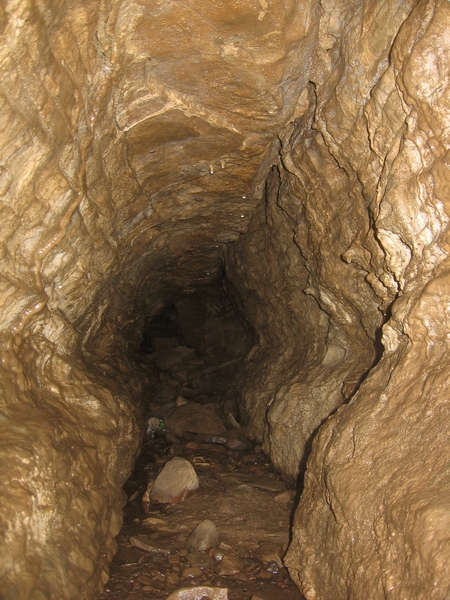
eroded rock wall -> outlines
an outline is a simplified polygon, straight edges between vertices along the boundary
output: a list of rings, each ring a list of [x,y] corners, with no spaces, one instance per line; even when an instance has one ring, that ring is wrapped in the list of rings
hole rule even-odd
[[[6,598],[95,598],[103,583],[120,523],[121,488],[138,449],[140,400],[150,380],[132,360],[145,319],[157,313],[168,298],[178,298],[217,278],[225,243],[225,263],[230,293],[259,340],[247,359],[247,384],[241,396],[249,430],[288,479],[296,480],[314,441],[287,562],[307,598],[444,598],[448,596],[448,369],[448,81],[450,5],[446,0],[394,2],[332,1],[305,3],[285,0],[214,3],[178,2],[35,2],[4,2],[0,7],[1,137],[1,300],[2,386],[0,432],[2,459],[0,582]]]
[[[394,295],[390,318],[382,330],[383,357],[349,405],[344,407],[324,426],[314,444],[303,495],[296,514],[294,540],[287,560],[308,598],[446,598],[449,593],[449,523],[448,432],[448,293],[449,289],[448,244],[449,181],[448,156],[448,71],[450,8],[447,2],[419,2],[403,23],[388,54],[390,62],[379,82],[375,84],[364,107],[366,156],[374,155],[373,167],[364,176],[361,168],[355,170],[360,180],[369,176],[377,186],[370,205],[373,225],[384,260],[373,264],[371,281],[380,297]],[[323,107],[320,129],[333,130]],[[335,128],[331,138],[343,149],[342,132]],[[339,105],[339,92],[335,94],[335,107]],[[342,152],[350,158],[355,152]],[[361,261],[361,250],[354,255]]]
[[[139,347],[144,320],[159,311],[167,298],[177,297],[217,278],[223,246],[245,230],[248,218],[262,192],[267,169],[273,160],[271,140],[294,112],[305,74],[296,68],[299,55],[309,62],[316,32],[315,8],[285,0],[218,3],[99,1],[5,1],[0,7],[1,137],[0,185],[2,218],[1,243],[1,301],[2,383],[0,435],[2,454],[0,588],[5,598],[95,598],[104,581],[120,525],[121,489],[138,450],[140,402],[144,390],[151,382],[131,359]]]
[[[249,384],[243,395],[250,431],[260,438],[278,466],[292,476],[302,460],[308,435],[345,399],[350,400],[325,422],[314,440],[303,491],[294,522],[294,538],[285,562],[307,598],[446,598],[449,593],[449,479],[447,475],[448,399],[448,180],[448,58],[450,6],[445,2],[323,4],[316,57],[302,116],[281,132],[278,192],[268,186],[265,214],[256,215],[239,251],[230,250],[228,272],[241,293],[240,304],[261,338],[248,361]],[[295,299],[285,293],[286,282],[281,275],[294,260],[296,277],[288,280]],[[307,297],[316,299],[317,308],[307,309]],[[294,311],[293,327],[284,314]]]

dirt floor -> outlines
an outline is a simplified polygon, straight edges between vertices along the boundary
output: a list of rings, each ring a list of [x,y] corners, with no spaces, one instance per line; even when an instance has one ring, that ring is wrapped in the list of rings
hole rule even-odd
[[[242,452],[232,451],[221,445],[185,440],[176,447],[177,455],[185,457],[192,463],[200,479],[199,491],[185,500],[171,505],[159,505],[143,504],[141,500],[148,479],[154,478],[175,449],[161,437],[146,442],[144,450],[125,488],[128,497],[133,499],[126,505],[124,525],[118,539],[119,550],[111,567],[111,578],[101,598],[105,600],[115,598],[134,600],[146,599],[165,600],[171,593],[179,588],[204,585],[228,589],[228,599],[233,600],[248,600],[254,596],[266,600],[302,600],[301,596],[282,564],[282,557],[289,539],[289,528],[294,495],[272,471],[258,447]],[[189,552],[185,547],[186,539],[195,526],[204,519],[209,519],[215,523],[220,535],[219,547],[208,552]],[[136,542],[136,538],[142,541],[147,550],[136,548],[130,541]],[[224,564],[224,556],[230,559]]]
[[[282,559],[288,545],[295,495],[273,471],[259,447],[252,444],[245,435],[245,428],[240,425],[239,390],[242,386],[244,358],[250,347],[246,335],[226,300],[214,312],[209,305],[213,301],[208,297],[209,316],[200,328],[197,322],[197,306],[185,301],[176,307],[184,319],[181,328],[186,344],[180,346],[180,334],[173,335],[173,326],[168,328],[169,337],[149,329],[149,354],[142,354],[142,363],[159,383],[150,395],[147,413],[149,428],[142,452],[124,489],[128,499],[125,510],[123,527],[118,538],[118,552],[111,566],[111,577],[100,599],[142,600],[224,600],[302,600],[301,595],[283,565]],[[198,491],[184,500],[167,504],[150,504],[144,494],[148,484],[152,485],[164,465],[175,456],[185,458],[194,468],[199,481]],[[219,537],[205,549],[186,548],[187,538],[197,525],[206,519],[214,523]],[[199,586],[216,587],[216,592],[202,591]],[[186,592],[174,593],[183,588],[188,588]]]

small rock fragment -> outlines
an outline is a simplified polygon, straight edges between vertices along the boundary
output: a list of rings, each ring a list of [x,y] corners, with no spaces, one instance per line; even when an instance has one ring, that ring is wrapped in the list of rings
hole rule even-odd
[[[180,578],[177,573],[171,573],[167,576],[166,581],[166,583],[169,585],[178,585],[180,581]]]
[[[282,559],[284,554],[284,550],[282,544],[270,542],[262,542],[259,546],[255,553],[258,558],[266,563],[270,563],[275,562],[281,568],[283,567],[283,563]]]
[[[198,524],[188,537],[185,546],[189,551],[198,550],[206,551],[219,545],[219,535],[215,525],[211,520],[207,519]]]
[[[240,429],[240,425],[237,421],[232,413],[230,411],[227,416],[227,421],[229,425],[235,429],[239,430]]]
[[[183,578],[188,579],[193,579],[193,578],[202,576],[203,573],[200,567],[186,567],[182,572],[182,574]]]
[[[295,493],[293,490],[286,490],[284,491],[279,493],[275,495],[274,500],[279,504],[288,504],[294,499]]]
[[[196,473],[190,462],[181,457],[175,457],[167,462],[157,477],[150,492],[149,497],[150,501],[156,503],[171,503],[183,500],[197,491],[199,486],[199,481]]]
[[[154,527],[159,527],[163,526],[167,524],[167,522],[157,517],[153,517],[151,516],[142,520],[142,524],[147,526]]]
[[[242,451],[248,450],[251,446],[250,442],[240,430],[232,429],[233,430],[228,430],[223,434],[227,439],[226,443],[226,447],[231,450]]]
[[[188,401],[181,395],[176,398],[176,406],[178,407],[183,405],[188,404]]]
[[[220,576],[231,576],[239,574],[242,570],[242,563],[238,557],[228,555],[224,555],[222,560],[217,564],[215,571]]]
[[[186,558],[192,567],[199,567],[203,569],[208,567],[215,566],[215,560],[210,556],[203,551],[195,551],[188,554]]]
[[[131,545],[143,551],[155,554],[170,554],[170,550],[166,548],[162,548],[155,546],[152,540],[146,536],[139,535],[137,536],[131,536],[129,541]]]

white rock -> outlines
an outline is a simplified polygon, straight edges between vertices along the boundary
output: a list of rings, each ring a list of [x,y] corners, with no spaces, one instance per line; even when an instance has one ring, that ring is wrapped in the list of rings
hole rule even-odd
[[[198,586],[196,587],[188,587],[177,590],[168,596],[166,600],[201,600],[205,597],[211,600],[228,600],[228,588],[223,588],[204,586]]]

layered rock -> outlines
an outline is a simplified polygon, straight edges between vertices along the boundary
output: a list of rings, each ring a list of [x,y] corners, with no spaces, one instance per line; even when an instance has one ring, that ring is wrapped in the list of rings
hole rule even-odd
[[[319,119],[319,130],[330,132],[330,148],[339,148],[338,160],[353,172],[367,190],[373,188],[369,209],[382,260],[364,254],[364,244],[356,243],[345,256],[369,272],[367,278],[382,302],[392,298],[390,317],[382,329],[383,357],[352,400],[327,422],[316,439],[294,527],[294,539],[287,561],[308,598],[348,598],[349,591],[354,598],[445,598],[448,594],[448,498],[450,482],[446,474],[448,404],[448,286],[447,231],[449,194],[443,181],[448,181],[448,135],[444,132],[449,118],[447,75],[449,11],[448,3],[419,3],[402,25],[388,54],[390,60],[380,80],[373,86],[359,119],[355,110],[353,127],[347,133],[335,127],[324,106]],[[373,156],[371,169],[355,157],[355,149],[364,147],[367,158]],[[334,106],[344,105],[345,84],[335,93]]]
[[[76,0],[52,2],[5,2],[0,10],[2,104],[0,190],[2,197],[2,297],[0,322],[2,346],[2,488],[0,577],[2,592],[9,597],[95,597],[104,582],[120,524],[121,488],[136,455],[140,433],[139,417],[141,395],[151,382],[128,355],[139,348],[144,320],[159,312],[168,297],[191,293],[195,287],[217,279],[223,245],[240,235],[262,190],[273,138],[293,112],[303,76],[297,69],[298,55],[308,55],[315,25],[308,7],[301,11],[289,1],[217,4],[164,2],[121,2],[85,4]]]
[[[7,2],[0,10],[2,104],[0,191],[2,199],[1,407],[2,481],[0,577],[2,592],[12,598],[94,598],[104,582],[120,524],[121,488],[137,452],[141,427],[140,402],[152,379],[136,360],[144,324],[169,300],[181,302],[226,271],[226,286],[242,318],[259,338],[247,360],[247,382],[241,398],[248,429],[288,480],[300,479],[314,438],[287,562],[306,598],[443,598],[448,596],[448,350],[448,81],[450,4],[444,1],[298,3],[291,0],[219,3],[123,2],[91,4],[60,2]]]

